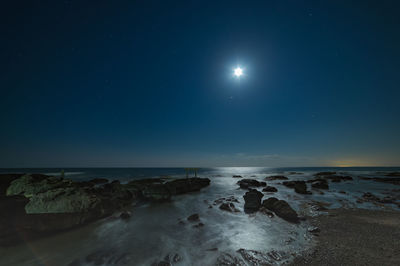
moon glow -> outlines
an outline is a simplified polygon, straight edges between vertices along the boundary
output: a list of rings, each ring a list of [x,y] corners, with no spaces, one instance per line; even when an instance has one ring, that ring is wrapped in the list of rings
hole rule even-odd
[[[234,76],[239,77],[243,75],[243,69],[239,67],[238,67],[234,69]]]

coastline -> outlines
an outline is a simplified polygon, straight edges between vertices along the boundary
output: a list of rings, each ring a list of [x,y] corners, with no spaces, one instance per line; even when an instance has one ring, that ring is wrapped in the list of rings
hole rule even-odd
[[[318,228],[319,232],[314,234],[315,243],[314,247],[302,253],[302,255],[295,257],[289,265],[293,266],[310,265],[400,265],[400,212],[389,210],[376,210],[339,208],[328,210],[326,215],[321,215],[314,217],[309,217],[310,224]]]
[[[260,169],[226,171],[217,169],[213,172],[202,173],[203,178],[187,178],[177,173],[170,177],[164,175],[152,178],[132,178],[127,183],[88,174],[86,179],[78,178],[65,179],[41,174],[0,174],[1,193],[0,207],[6,215],[0,220],[2,251],[8,253],[0,261],[3,265],[84,265],[91,264],[114,265],[143,265],[382,265],[398,265],[400,252],[396,245],[400,236],[400,196],[398,172],[316,172],[268,172]],[[11,241],[23,231],[22,241]],[[30,252],[31,246],[35,248],[35,255]],[[83,238],[79,232],[87,232]],[[124,175],[132,174],[127,170]]]

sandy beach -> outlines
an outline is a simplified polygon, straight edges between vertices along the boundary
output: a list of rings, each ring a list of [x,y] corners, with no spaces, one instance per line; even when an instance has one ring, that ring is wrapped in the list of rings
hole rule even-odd
[[[400,213],[392,211],[366,210],[364,209],[340,209],[327,210],[327,215],[322,215],[310,219],[309,222],[313,225],[319,228],[320,232],[315,233],[315,247],[306,251],[303,256],[296,257],[289,265],[395,265],[400,265]]]

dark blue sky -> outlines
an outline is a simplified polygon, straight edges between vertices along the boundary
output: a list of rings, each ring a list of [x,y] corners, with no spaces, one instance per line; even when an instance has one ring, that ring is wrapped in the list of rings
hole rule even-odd
[[[398,1],[145,1],[54,1],[13,1],[1,8],[0,79],[1,96],[0,101],[0,167],[135,166],[310,166],[333,165],[400,165],[400,21]],[[232,68],[238,65],[244,67],[246,76],[239,80],[232,77]]]

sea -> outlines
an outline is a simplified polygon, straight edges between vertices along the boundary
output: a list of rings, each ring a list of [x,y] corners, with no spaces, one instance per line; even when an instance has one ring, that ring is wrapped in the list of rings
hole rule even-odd
[[[400,211],[397,205],[388,204],[383,207],[370,203],[356,203],[364,192],[370,192],[380,197],[386,196],[394,189],[399,189],[396,185],[360,179],[359,177],[383,177],[390,172],[400,172],[400,167],[307,167],[285,168],[253,167],[222,167],[218,168],[199,168],[196,176],[210,178],[212,184],[201,191],[173,197],[172,201],[161,203],[149,203],[132,205],[130,209],[131,216],[129,220],[118,219],[119,213],[83,227],[10,247],[0,247],[0,265],[38,265],[42,266],[65,265],[154,265],[168,257],[172,258],[177,254],[177,261],[171,260],[171,265],[225,265],[220,263],[240,257],[239,250],[243,249],[263,255],[271,265],[281,265],[311,246],[314,242],[307,221],[297,224],[289,223],[276,216],[271,218],[262,213],[246,214],[243,210],[245,190],[239,188],[233,175],[264,181],[266,177],[276,175],[285,175],[291,180],[305,180],[311,178],[317,172],[333,171],[340,175],[349,175],[353,177],[353,181],[329,183],[330,188],[322,194],[312,190],[312,195],[297,194],[293,190],[282,185],[280,180],[267,181],[268,185],[277,187],[278,193],[265,193],[263,200],[273,196],[287,201],[296,211],[301,212],[304,205],[312,201],[324,202],[327,208],[361,208],[376,209],[387,208]],[[181,178],[187,177],[185,168],[38,168],[8,169],[2,168],[0,173],[40,173],[58,176],[63,172],[65,177],[74,180],[89,180],[95,178],[105,178],[125,183],[136,179],[166,177]],[[240,212],[232,213],[221,210],[213,204],[215,200],[234,196],[240,203],[233,203]],[[195,213],[199,214],[202,227],[196,227],[186,218]],[[95,263],[92,257],[100,258]],[[190,172],[190,176],[194,176],[194,172]]]

